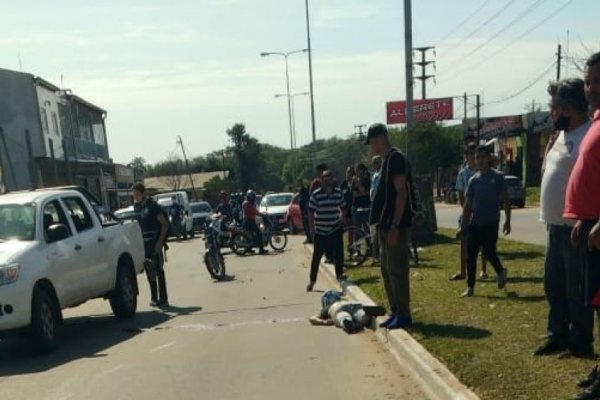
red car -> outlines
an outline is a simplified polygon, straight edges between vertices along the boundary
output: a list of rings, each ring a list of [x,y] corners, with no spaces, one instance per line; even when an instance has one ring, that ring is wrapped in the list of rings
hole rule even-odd
[[[288,210],[284,218],[284,222],[286,223],[289,230],[292,234],[303,231],[302,217],[301,212],[299,205],[299,194],[295,194],[288,208]]]

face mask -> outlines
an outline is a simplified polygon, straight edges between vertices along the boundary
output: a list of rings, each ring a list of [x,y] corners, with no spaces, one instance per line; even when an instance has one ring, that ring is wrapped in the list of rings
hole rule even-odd
[[[562,115],[561,114],[555,122],[554,121],[554,126],[557,131],[569,130],[568,129],[571,121],[569,117]]]

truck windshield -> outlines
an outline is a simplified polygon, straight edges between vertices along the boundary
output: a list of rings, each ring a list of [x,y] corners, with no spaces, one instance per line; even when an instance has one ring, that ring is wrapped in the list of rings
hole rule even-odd
[[[2,204],[0,207],[0,241],[32,241],[35,237],[35,206],[31,204]]]

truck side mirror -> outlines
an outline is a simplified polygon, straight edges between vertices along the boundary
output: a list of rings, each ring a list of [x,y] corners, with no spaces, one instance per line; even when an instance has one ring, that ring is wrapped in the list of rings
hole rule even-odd
[[[47,230],[47,239],[48,243],[52,243],[61,241],[68,238],[70,235],[68,228],[63,224],[55,224],[50,226]]]

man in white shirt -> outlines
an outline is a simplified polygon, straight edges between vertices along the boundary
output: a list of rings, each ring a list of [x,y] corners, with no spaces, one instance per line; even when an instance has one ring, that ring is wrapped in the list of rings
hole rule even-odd
[[[544,287],[549,306],[548,329],[548,340],[533,353],[537,355],[545,355],[564,352],[563,356],[587,357],[594,354],[593,343],[593,310],[584,304],[583,283],[583,265],[580,260],[577,249],[571,245],[570,237],[574,221],[564,219],[565,195],[569,179],[579,152],[580,145],[590,125],[588,114],[588,105],[585,96],[583,79],[567,79],[557,82],[551,83],[548,89],[551,99],[551,113],[556,130],[547,146],[542,174],[540,218],[542,222],[547,224],[548,238],[545,265]]]

